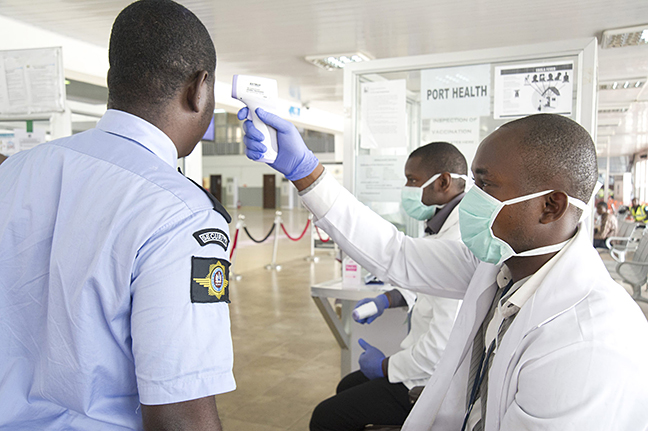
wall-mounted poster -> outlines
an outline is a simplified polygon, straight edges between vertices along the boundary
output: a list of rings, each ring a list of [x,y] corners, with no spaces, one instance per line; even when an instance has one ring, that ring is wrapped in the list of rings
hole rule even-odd
[[[571,115],[572,111],[574,70],[572,61],[500,66],[495,68],[494,96],[494,118],[499,119],[514,118],[539,113],[550,113],[566,115]]]

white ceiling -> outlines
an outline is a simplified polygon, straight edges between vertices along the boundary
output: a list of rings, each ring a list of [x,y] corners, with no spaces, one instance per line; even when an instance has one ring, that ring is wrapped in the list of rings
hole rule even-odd
[[[319,69],[304,60],[304,56],[362,51],[375,58],[384,58],[509,46],[596,36],[608,29],[648,24],[648,0],[498,0],[274,0],[187,0],[181,2],[197,14],[209,29],[215,41],[218,57],[218,80],[228,83],[234,73],[246,73],[278,78],[284,91],[284,97],[326,110],[341,113],[342,89],[342,72]],[[93,44],[107,46],[111,25],[115,17],[130,1],[82,0],[0,0],[0,14]],[[609,141],[611,155],[633,153],[648,146],[648,90],[604,90],[599,95],[600,108],[620,108],[622,114],[602,114],[599,147],[605,152]],[[648,45],[638,47],[600,50],[600,82],[648,77]]]

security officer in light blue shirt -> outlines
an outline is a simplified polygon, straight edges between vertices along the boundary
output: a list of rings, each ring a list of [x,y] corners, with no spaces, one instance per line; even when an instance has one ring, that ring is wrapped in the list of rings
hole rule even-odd
[[[235,389],[229,315],[228,214],[218,202],[176,170],[176,159],[189,154],[206,130],[214,109],[215,52],[208,31],[189,10],[169,0],[144,0],[128,6],[115,20],[110,41],[109,110],[94,129],[14,155],[0,167],[0,386],[0,430],[112,430],[167,429],[171,424],[187,429],[221,430],[214,395]]]

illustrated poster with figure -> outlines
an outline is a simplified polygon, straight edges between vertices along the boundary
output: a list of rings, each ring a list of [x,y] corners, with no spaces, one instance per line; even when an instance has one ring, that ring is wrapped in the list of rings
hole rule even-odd
[[[503,119],[519,117],[540,113],[549,113],[567,115],[572,114],[574,66],[572,61],[550,63],[495,66],[494,98],[494,118]]]

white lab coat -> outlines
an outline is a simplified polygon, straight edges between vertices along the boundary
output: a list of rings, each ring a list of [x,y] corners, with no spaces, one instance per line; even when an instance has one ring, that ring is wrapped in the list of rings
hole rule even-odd
[[[611,279],[585,232],[581,230],[571,243],[526,283],[538,283],[537,291],[521,309],[505,335],[492,361],[489,377],[487,410],[484,431],[553,430],[620,430],[635,431],[648,429],[648,324],[637,305],[623,289]],[[496,289],[496,276],[501,267],[480,262],[463,244],[455,241],[432,241],[407,237],[359,202],[328,175],[303,197],[304,204],[315,214],[317,222],[352,258],[378,276],[394,284],[426,293],[464,299],[445,351],[433,375],[404,425],[403,430],[457,431],[461,426],[466,407],[467,383],[473,339],[488,310]]]
[[[398,288],[409,304],[414,302],[410,320],[410,331],[400,344],[401,350],[390,356],[388,364],[388,378],[390,382],[395,383],[401,382],[409,389],[418,386],[424,386],[434,371],[445,348],[460,306],[461,301],[454,299],[440,297],[421,293],[416,294],[404,289]],[[424,237],[428,240],[444,239],[451,240],[460,240],[458,209],[457,205],[449,214],[438,233]]]

